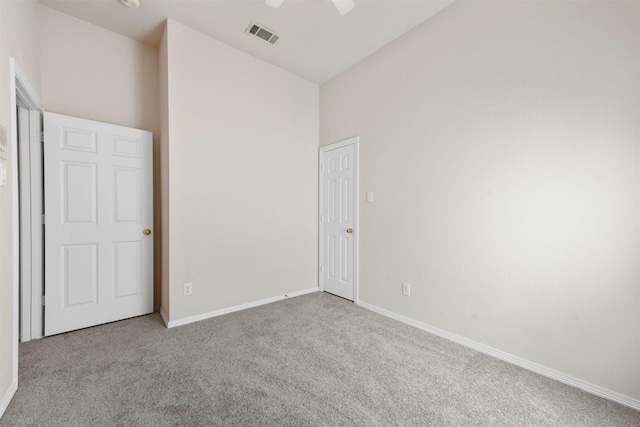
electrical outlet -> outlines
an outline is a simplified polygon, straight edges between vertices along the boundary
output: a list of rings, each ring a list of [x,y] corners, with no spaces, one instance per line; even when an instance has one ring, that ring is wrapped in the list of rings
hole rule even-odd
[[[187,296],[192,295],[192,283],[187,283],[183,285],[183,292],[184,296]]]
[[[411,285],[409,283],[403,282],[402,285],[402,294],[406,296],[410,296],[410,289]]]
[[[3,161],[2,163],[0,160],[0,186],[7,186],[7,168]]]

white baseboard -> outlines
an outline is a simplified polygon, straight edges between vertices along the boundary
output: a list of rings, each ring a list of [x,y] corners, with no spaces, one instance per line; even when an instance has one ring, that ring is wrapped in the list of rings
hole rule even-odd
[[[562,373],[519,357],[463,337],[448,332],[432,326],[395,313],[365,302],[359,301],[359,305],[372,311],[435,335],[496,358],[539,374],[598,396],[634,409],[640,411],[640,400],[635,399]]]
[[[160,313],[168,328],[176,327],[222,315],[263,305],[283,300],[289,298],[303,295],[319,291],[319,287],[315,287],[307,289],[261,300],[221,309],[177,320],[167,320],[161,308]]]
[[[10,402],[17,390],[17,382],[13,381],[2,397],[0,401],[0,418],[2,417],[8,406]]]

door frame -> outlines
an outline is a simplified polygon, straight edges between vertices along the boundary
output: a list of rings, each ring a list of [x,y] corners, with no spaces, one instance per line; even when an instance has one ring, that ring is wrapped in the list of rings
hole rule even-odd
[[[12,351],[13,355],[12,382],[6,395],[12,397],[18,387],[18,368],[19,320],[20,264],[19,249],[20,245],[19,236],[19,209],[17,198],[19,193],[18,176],[18,133],[17,110],[19,106],[32,110],[42,111],[42,104],[36,92],[14,57],[9,57],[9,89],[11,124],[11,133],[10,137],[11,149],[10,163],[12,168],[11,181],[11,192],[13,196],[12,223],[13,232],[11,237],[13,258],[12,273],[13,305],[13,328]],[[5,402],[8,406],[9,401],[0,401],[0,415],[6,409]]]
[[[41,171],[33,170],[34,165],[24,156],[19,156],[19,151],[30,150],[30,146],[34,143],[40,144],[39,126],[32,126],[31,120],[41,120],[43,107],[38,95],[15,59],[11,57],[10,64],[12,76],[11,80],[15,86],[11,88],[12,97],[11,110],[13,127],[12,138],[13,161],[12,191],[15,196],[14,209],[14,277],[14,292],[20,296],[21,303],[18,310],[21,318],[18,324],[20,338],[23,342],[42,337],[42,327],[38,328],[38,322],[42,323],[42,313],[38,313],[33,309],[39,301],[43,290],[43,257],[33,260],[33,253],[42,254],[43,246],[42,233],[32,233],[32,214],[29,202],[29,211],[20,211],[19,199],[29,200],[33,197],[42,197]],[[21,124],[18,115],[17,107],[26,108],[29,118],[28,135],[19,134],[18,130]],[[20,239],[20,223],[29,225],[29,230],[24,239]],[[29,270],[28,274],[19,274],[24,260]],[[22,283],[22,279],[29,275],[29,283]],[[28,178],[29,187],[20,184]],[[38,234],[41,240],[34,240]],[[34,271],[39,265],[40,271]],[[31,281],[34,277],[40,280]]]
[[[319,232],[318,236],[319,244],[318,263],[319,287],[320,291],[324,292],[323,275],[323,257],[324,249],[323,222],[322,218],[324,205],[323,166],[323,157],[326,152],[341,148],[346,146],[353,145],[355,150],[354,171],[354,183],[353,202],[354,210],[353,214],[354,226],[353,240],[354,250],[354,288],[353,292],[355,304],[359,304],[359,238],[360,234],[359,229],[359,136],[355,136],[347,139],[324,146],[319,149],[318,169],[319,175],[319,207],[318,214]]]
[[[42,111],[27,109],[21,106],[17,115],[19,130],[18,134],[19,190],[18,197],[20,214],[20,318],[20,341],[25,342],[43,337],[43,313],[42,296],[44,292],[44,224],[43,219],[44,207],[42,135]]]

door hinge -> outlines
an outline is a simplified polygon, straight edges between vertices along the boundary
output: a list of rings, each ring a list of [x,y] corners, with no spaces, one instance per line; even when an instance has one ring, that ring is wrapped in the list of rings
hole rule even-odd
[[[322,266],[320,266],[320,270],[323,274],[324,270],[324,267]]]
[[[325,167],[324,163],[321,163],[321,171],[324,171]]]
[[[325,221],[324,220],[324,216],[325,215],[321,214],[320,217],[321,222]]]
[[[40,300],[40,304],[41,306],[45,306],[45,296],[43,295]]]
[[[45,214],[41,214],[41,224],[44,225],[45,223]]]
[[[44,143],[44,131],[40,132],[41,139],[40,137],[41,144],[42,143]]]

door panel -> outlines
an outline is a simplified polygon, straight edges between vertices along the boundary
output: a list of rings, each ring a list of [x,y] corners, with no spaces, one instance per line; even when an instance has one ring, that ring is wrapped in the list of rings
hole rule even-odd
[[[354,234],[347,230],[353,230],[354,224],[353,218],[354,214],[355,150],[355,145],[348,145],[343,147],[324,152],[322,161],[323,209],[321,220],[324,246],[322,257],[322,284],[324,290],[350,300],[354,300]]]
[[[62,191],[64,215],[63,224],[68,225],[82,223],[97,224],[97,165],[90,163],[83,163],[62,161],[63,173]]]
[[[150,132],[44,112],[45,196],[45,335],[50,335],[153,312],[153,235],[143,235],[144,228],[152,229],[152,136]]]
[[[124,168],[116,167],[114,171],[115,190],[114,195],[115,219],[115,223],[140,222],[140,201],[141,197],[140,190],[140,169]]]
[[[63,284],[65,291],[65,299],[64,308],[85,304],[97,304],[97,298],[98,273],[97,256],[97,244],[86,244],[84,245],[64,245],[62,262],[63,266]]]
[[[118,242],[114,243],[114,253],[115,257],[114,272],[116,291],[116,297],[122,297],[138,295],[140,286],[140,273],[142,269],[141,258],[141,243],[135,242]]]

